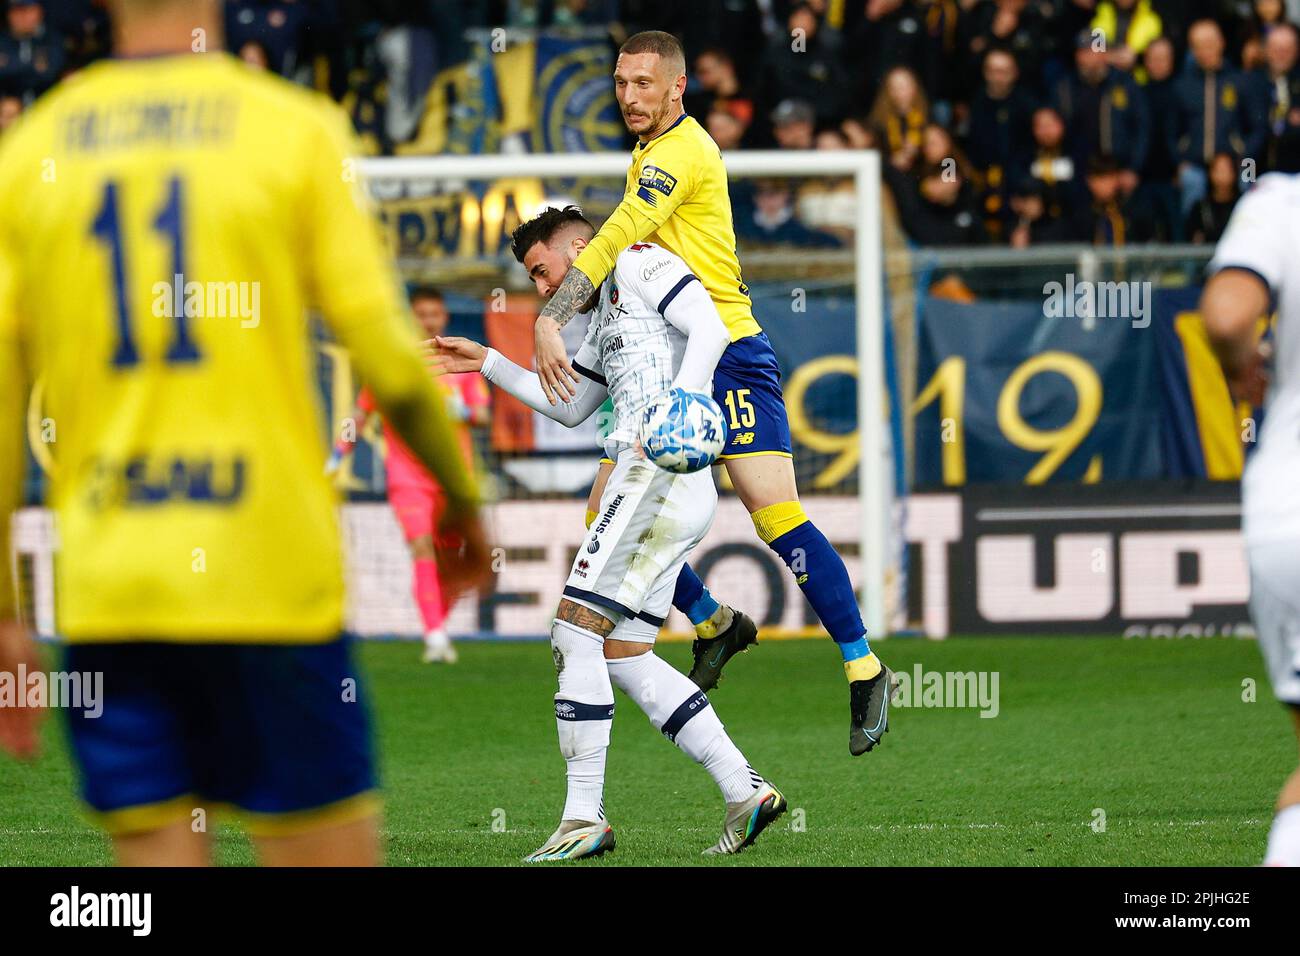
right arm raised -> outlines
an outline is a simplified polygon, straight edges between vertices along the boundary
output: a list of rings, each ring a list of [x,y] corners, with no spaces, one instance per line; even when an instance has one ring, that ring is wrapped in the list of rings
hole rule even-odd
[[[574,427],[588,419],[603,403],[608,394],[606,385],[597,372],[590,372],[584,368],[575,394],[571,399],[552,405],[545,395],[536,375],[513,362],[496,350],[463,337],[445,336],[436,338],[437,354],[435,364],[441,372],[479,371],[483,377],[535,410],[567,427]]]

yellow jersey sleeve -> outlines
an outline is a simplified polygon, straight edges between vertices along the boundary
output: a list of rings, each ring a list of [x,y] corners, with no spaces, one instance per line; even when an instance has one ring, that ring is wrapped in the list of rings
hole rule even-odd
[[[688,139],[676,137],[657,143],[653,162],[640,165],[634,186],[630,183],[622,201],[575,260],[574,265],[597,287],[609,275],[619,254],[630,245],[645,240],[655,233],[692,194],[697,186],[700,166],[696,145]]]
[[[16,612],[16,598],[10,573],[10,518],[20,502],[24,465],[23,430],[26,390],[17,314],[16,275],[7,236],[0,233],[0,570],[0,620],[14,617]]]
[[[399,298],[397,280],[391,269],[368,202],[361,189],[355,167],[356,145],[342,112],[331,107],[321,125],[318,140],[309,151],[311,194],[306,204],[309,220],[305,225],[311,300],[348,352],[359,375],[410,448],[428,466],[457,507],[473,507],[478,491],[463,459],[454,428],[432,378],[419,357],[418,341]]]

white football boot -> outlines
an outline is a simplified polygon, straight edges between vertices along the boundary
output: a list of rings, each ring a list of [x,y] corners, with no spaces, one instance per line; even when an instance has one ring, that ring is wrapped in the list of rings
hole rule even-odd
[[[761,832],[787,810],[787,803],[782,793],[769,783],[765,781],[754,794],[743,802],[727,804],[727,812],[721,837],[718,843],[704,851],[704,855],[738,853],[755,841]]]
[[[562,821],[559,827],[540,848],[523,859],[526,863],[578,859],[598,856],[615,848],[615,834],[608,821],[603,820],[595,823],[587,823],[579,821]]]
[[[453,664],[457,662],[458,656],[453,644],[445,629],[439,628],[429,632],[425,637],[422,661],[426,663],[444,663]]]

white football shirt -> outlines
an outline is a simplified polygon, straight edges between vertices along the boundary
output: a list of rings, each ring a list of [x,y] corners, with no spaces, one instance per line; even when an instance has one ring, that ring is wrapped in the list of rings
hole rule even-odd
[[[668,390],[680,366],[688,338],[664,318],[663,311],[689,283],[698,281],[684,261],[673,253],[652,243],[637,243],[620,253],[611,274],[602,285],[597,306],[591,313],[586,336],[572,363],[575,370],[606,385],[614,407],[615,422],[606,442],[626,444],[636,442],[640,413],[649,402]]]
[[[1243,528],[1248,542],[1287,538],[1294,540],[1300,533],[1300,496],[1296,490],[1296,475],[1300,474],[1300,176],[1274,173],[1265,175],[1239,200],[1210,265],[1211,272],[1233,267],[1252,272],[1266,283],[1276,306],[1277,317],[1274,328],[1274,366],[1258,448],[1249,460],[1243,480]]]

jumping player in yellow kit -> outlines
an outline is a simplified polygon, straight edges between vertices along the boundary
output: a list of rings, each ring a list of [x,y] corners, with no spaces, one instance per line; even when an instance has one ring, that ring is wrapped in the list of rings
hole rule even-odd
[[[8,555],[8,517],[18,503],[26,387],[42,377],[47,413],[57,426],[56,466],[48,494],[62,547],[57,557],[57,623],[68,643],[65,670],[103,673],[102,713],[68,712],[70,737],[85,800],[124,864],[205,864],[212,850],[194,812],[232,807],[246,823],[264,863],[293,865],[376,863],[379,857],[376,783],[365,696],[344,637],[342,560],[336,496],[323,471],[326,447],[305,310],[316,309],[345,348],[385,414],[447,492],[443,527],[467,542],[452,585],[461,590],[485,578],[489,562],[471,482],[437,387],[424,369],[389,260],[351,171],[352,139],[344,113],[325,99],[218,53],[191,52],[197,36],[219,49],[222,18],[220,0],[114,0],[115,58],[84,69],[40,100],[0,145],[0,555]],[[7,580],[0,587],[0,671],[37,663]],[[28,710],[0,709],[0,745],[21,756],[34,752],[37,734]]]
[[[570,397],[578,380],[558,333],[608,275],[620,251],[647,239],[684,258],[696,278],[710,295],[733,340],[714,371],[713,392],[728,424],[728,437],[721,459],[762,540],[783,559],[841,653],[850,687],[850,752],[856,756],[872,749],[887,730],[891,673],[870,650],[852,586],[842,559],[804,512],[798,498],[790,436],[775,353],[755,318],[738,260],[726,174],[720,151],[700,124],[684,112],[685,58],[681,43],[669,33],[649,31],[631,36],[621,47],[614,75],[616,96],[627,127],[638,139],[626,180],[626,195],[579,256],[537,319],[535,364],[543,388],[552,404]],[[673,602],[697,627],[692,678],[704,691],[715,686],[728,659],[755,641],[756,628],[748,617],[715,601],[688,564],[682,569]],[[597,502],[613,463],[604,462],[591,495]]]

